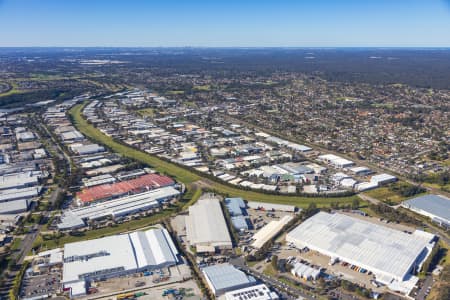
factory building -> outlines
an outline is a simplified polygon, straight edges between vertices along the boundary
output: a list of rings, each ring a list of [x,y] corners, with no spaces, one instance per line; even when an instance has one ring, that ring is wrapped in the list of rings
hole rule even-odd
[[[179,263],[178,252],[167,230],[163,229],[151,229],[147,231],[138,231],[121,235],[117,235],[91,240],[65,244],[64,249],[64,258],[62,283],[65,288],[71,288],[71,296],[80,296],[86,294],[86,282],[93,280],[99,280],[122,276],[144,271],[168,267]]]
[[[376,277],[377,281],[388,286],[390,289],[408,294],[416,284],[419,279],[412,274],[419,270],[421,265],[431,251],[435,243],[435,235],[418,230],[410,234],[338,213],[332,214],[320,212],[311,217],[287,234],[286,241],[293,244],[298,248],[302,249],[306,247],[330,257],[332,261],[340,260],[360,267],[372,272]]]
[[[249,224],[252,224],[247,216],[246,208],[246,204],[242,198],[225,198],[224,202],[227,209],[231,217],[231,221],[234,228],[240,231],[247,230],[249,229]]]
[[[134,195],[126,196],[116,199],[98,203],[70,210],[64,212],[61,218],[61,223],[57,225],[60,230],[68,230],[85,227],[88,222],[103,219],[110,217],[114,218],[114,219],[160,207],[161,203],[179,196],[180,192],[172,187],[165,187]]]
[[[403,202],[402,206],[424,216],[428,217],[434,222],[435,222],[441,226],[448,228],[450,228],[450,199],[439,195],[425,195],[408,200]]]
[[[324,154],[324,155],[317,156],[319,160],[327,163],[335,167],[336,168],[348,168],[354,166],[355,164],[354,162],[341,157],[337,156],[333,154]]]
[[[237,269],[233,266],[227,263],[221,264],[209,266],[202,269],[203,275],[205,276],[208,286],[213,293],[216,297],[222,295],[227,292],[252,286],[256,285],[256,280],[252,277]]]
[[[196,247],[197,253],[213,253],[222,250],[232,249],[232,244],[225,219],[218,198],[207,198],[205,199],[201,199],[195,204],[189,207],[189,214],[186,218],[186,227],[187,239],[190,245]]]
[[[247,204],[248,207],[252,209],[258,210],[275,211],[295,212],[296,211],[296,207],[292,205],[277,204],[271,203],[259,202],[249,201]]]
[[[28,172],[24,172],[9,174],[4,175],[0,176],[0,190],[4,190],[16,188],[23,188],[28,187],[35,186],[39,184],[39,179],[42,175],[42,172],[34,172],[30,171]]]
[[[275,220],[270,222],[259,230],[252,238],[254,240],[251,246],[257,249],[261,248],[271,239],[283,229],[283,227],[287,225],[293,218],[292,216],[287,215],[276,221]]]
[[[134,179],[133,179],[110,184],[105,184],[93,186],[82,190],[75,195],[80,206],[83,205],[98,201],[100,201],[114,198],[129,194],[138,193],[161,187],[173,186],[176,183],[169,177],[156,174],[147,174]]]
[[[372,176],[370,180],[371,183],[375,183],[379,186],[386,184],[396,182],[398,178],[392,175],[383,173],[384,174],[380,174]]]

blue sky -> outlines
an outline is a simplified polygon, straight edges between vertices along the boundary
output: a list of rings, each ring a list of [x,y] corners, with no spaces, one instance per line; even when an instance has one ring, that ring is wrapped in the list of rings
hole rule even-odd
[[[450,0],[298,0],[294,1],[280,0],[273,1],[259,0],[212,0],[208,1],[194,0],[121,0],[0,0],[0,46],[179,46],[258,47],[262,46],[275,47],[318,47],[361,46],[388,47],[450,47]]]

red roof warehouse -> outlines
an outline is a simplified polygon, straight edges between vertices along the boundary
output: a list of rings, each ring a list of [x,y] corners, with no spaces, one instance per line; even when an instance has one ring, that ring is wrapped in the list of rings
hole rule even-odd
[[[148,174],[134,179],[120,182],[112,184],[105,184],[84,189],[77,193],[76,195],[79,200],[84,203],[87,203],[119,196],[129,194],[133,194],[143,192],[157,188],[162,187],[174,185],[175,183],[172,179],[166,176],[155,174]]]

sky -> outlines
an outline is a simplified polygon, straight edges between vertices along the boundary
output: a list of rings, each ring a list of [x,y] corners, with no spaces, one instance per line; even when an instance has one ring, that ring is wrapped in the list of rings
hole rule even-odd
[[[450,0],[271,0],[120,0],[0,0],[0,47],[44,46],[79,47],[101,46],[106,47],[182,47],[186,46],[199,47],[450,47]]]

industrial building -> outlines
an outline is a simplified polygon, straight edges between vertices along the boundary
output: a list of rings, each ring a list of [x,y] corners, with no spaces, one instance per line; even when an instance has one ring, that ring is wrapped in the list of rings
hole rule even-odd
[[[246,210],[245,212],[246,205],[242,198],[225,198],[224,202],[231,216],[237,216],[246,215]]]
[[[317,269],[313,268],[308,265],[298,262],[294,264],[292,269],[291,270],[292,275],[301,278],[305,280],[317,280],[319,277],[321,272]]]
[[[128,180],[115,183],[98,185],[86,188],[77,193],[76,196],[79,205],[87,204],[93,202],[110,199],[133,193],[138,193],[161,187],[173,186],[175,183],[172,179],[166,176],[155,174],[147,174],[134,179]]]
[[[39,184],[39,179],[43,174],[40,172],[34,172],[30,171],[28,172],[24,172],[9,174],[4,175],[0,176],[0,190],[3,190],[17,188],[22,188],[34,186]]]
[[[57,225],[60,230],[67,230],[85,227],[88,222],[94,220],[100,220],[108,217],[119,218],[132,214],[137,213],[155,208],[160,207],[161,203],[179,196],[180,192],[172,187],[165,187],[138,194],[127,196],[116,199],[90,205],[83,207],[65,211],[61,218],[61,223]]]
[[[98,239],[65,244],[64,249],[64,258],[62,284],[65,288],[71,288],[71,296],[80,296],[86,294],[86,282],[93,280],[101,280],[149,270],[157,269],[171,266],[179,263],[178,252],[168,232],[164,229],[151,229],[147,231],[138,231],[126,234],[110,236]]]
[[[252,277],[237,269],[233,266],[227,263],[209,266],[202,269],[203,274],[205,277],[208,285],[210,289],[216,297],[221,295],[227,292],[252,286],[256,284],[256,280]]]
[[[249,300],[278,300],[279,298],[277,294],[269,289],[266,284],[259,284],[254,286],[253,286],[235,290],[225,293],[226,294],[218,299],[229,300],[244,300],[242,299]]]
[[[296,211],[296,207],[292,205],[287,205],[270,203],[260,202],[249,201],[247,204],[248,208],[259,210],[259,209],[269,211],[277,211],[294,212]]]
[[[224,202],[227,209],[231,217],[231,221],[234,228],[240,231],[247,230],[249,229],[249,224],[252,224],[247,216],[246,208],[246,204],[242,198],[225,198]]]
[[[201,199],[195,204],[189,207],[189,214],[186,218],[186,227],[187,239],[190,245],[196,247],[197,253],[213,253],[222,250],[232,249],[232,243],[224,216],[218,198],[207,198],[205,199]]]
[[[287,215],[276,221],[275,220],[270,222],[259,230],[252,238],[254,240],[251,246],[257,249],[261,248],[271,239],[283,229],[283,227],[287,225],[293,218],[292,216]]]
[[[435,235],[418,230],[410,234],[342,214],[331,214],[324,212],[318,212],[286,235],[286,241],[293,244],[298,248],[302,249],[306,247],[330,257],[332,261],[340,260],[360,267],[372,272],[376,277],[377,281],[388,286],[392,290],[408,293],[416,285],[418,278],[411,274],[419,270],[421,265],[430,252],[434,245]]]
[[[441,226],[449,228],[450,226],[450,199],[439,195],[424,195],[403,202],[402,206],[424,216],[431,218],[432,221],[437,223]]]
[[[97,144],[91,144],[83,145],[85,144],[75,143],[77,144],[72,144],[69,146],[71,150],[75,153],[79,155],[85,155],[97,153],[106,151],[104,147]]]
[[[318,156],[319,161],[323,161],[335,167],[336,168],[348,168],[354,166],[355,164],[354,162],[341,157],[337,156],[333,154],[326,154]]]
[[[386,184],[395,182],[397,181],[397,177],[392,175],[383,173],[384,174],[380,174],[372,176],[370,180],[371,183],[375,183],[379,185],[378,186]]]
[[[13,214],[17,214],[28,211],[29,204],[28,200],[22,199],[23,200],[18,200],[0,203],[0,215]]]

